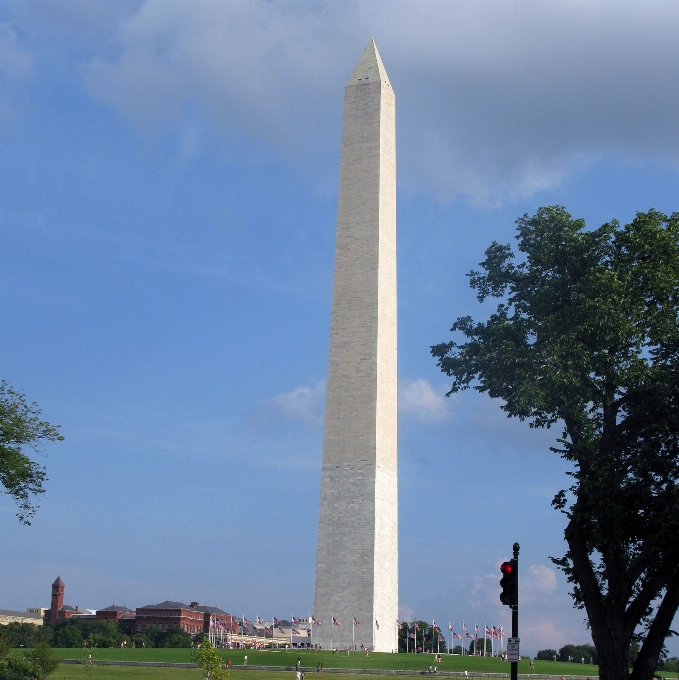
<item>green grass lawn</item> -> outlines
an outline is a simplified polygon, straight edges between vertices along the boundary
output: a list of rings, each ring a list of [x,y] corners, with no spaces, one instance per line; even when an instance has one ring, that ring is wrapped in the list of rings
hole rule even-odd
[[[298,657],[302,659],[302,667],[315,669],[317,661],[322,662],[325,668],[371,668],[391,670],[411,670],[415,672],[426,671],[433,660],[432,654],[371,654],[368,659],[361,651],[333,654],[329,651],[244,650],[220,650],[223,660],[230,658],[234,665],[242,665],[245,653],[251,666],[280,666],[293,667]],[[115,649],[96,649],[98,659],[107,660],[189,663],[189,649]],[[105,666],[97,669],[97,677],[105,680],[116,678],[156,678],[181,679],[202,678],[198,669],[184,669]],[[466,669],[470,676],[483,673],[496,673],[509,674],[510,665],[496,658],[443,655],[438,671],[462,672]],[[535,661],[535,669],[530,668],[528,658],[519,663],[519,674],[528,674],[571,676],[598,676],[598,668],[593,665],[547,661]],[[232,680],[292,680],[291,672],[266,672],[233,670],[231,676]],[[83,666],[62,664],[52,678],[58,679],[85,678]],[[83,649],[54,649],[55,654],[60,658],[73,659],[82,657]],[[664,678],[676,678],[677,674],[662,672]],[[366,676],[346,676],[341,678],[360,678],[366,680]],[[313,677],[307,676],[307,680],[316,680],[315,670]]]
[[[250,665],[263,666],[294,666],[298,657],[302,658],[302,666],[314,669],[318,661],[322,662],[325,668],[372,668],[423,671],[427,670],[434,657],[430,654],[372,654],[367,659],[361,651],[334,654],[330,652],[271,650],[262,651],[252,650],[221,650],[221,654],[224,659],[230,658],[234,665],[241,665],[247,653]],[[189,663],[189,649],[97,649],[98,657],[103,660],[155,661],[160,662]],[[437,664],[439,671],[454,671],[463,672],[466,668],[469,673],[509,673],[510,665],[496,658],[447,655],[443,654],[441,663]],[[536,661],[532,670],[527,659],[519,663],[519,673],[526,674],[532,673],[539,674],[592,676],[598,674],[598,669],[593,665],[547,661]],[[54,652],[61,658],[80,658],[83,650],[71,649],[58,649]]]

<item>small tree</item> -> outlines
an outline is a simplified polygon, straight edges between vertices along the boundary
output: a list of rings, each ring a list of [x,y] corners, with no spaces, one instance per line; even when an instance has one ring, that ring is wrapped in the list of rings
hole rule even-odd
[[[53,650],[48,644],[43,642],[38,644],[33,650],[28,651],[25,655],[28,660],[34,665],[37,672],[36,675],[37,680],[43,680],[60,666],[60,660],[54,654]]]
[[[207,679],[212,680],[224,680],[229,676],[229,671],[222,667],[221,659],[216,650],[208,638],[204,638],[199,648],[192,649],[190,653],[190,661],[198,665],[205,673]]]
[[[13,390],[4,379],[0,383],[0,487],[13,498],[18,507],[17,517],[21,523],[28,525],[37,508],[32,499],[45,492],[43,485],[47,478],[45,468],[39,465],[23,452],[25,446],[40,454],[43,441],[60,441],[65,438],[59,434],[59,427],[40,420],[41,411],[36,403],[28,404],[22,391]]]
[[[98,663],[99,657],[99,652],[94,648],[85,648],[81,657],[81,662],[84,666],[84,672],[88,679],[91,680],[97,675],[100,667]]]

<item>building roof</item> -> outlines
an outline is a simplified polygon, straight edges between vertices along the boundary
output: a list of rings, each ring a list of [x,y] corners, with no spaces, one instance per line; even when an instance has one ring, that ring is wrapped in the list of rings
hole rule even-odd
[[[137,609],[180,609],[191,610],[192,608],[188,605],[184,603],[173,601],[168,600],[157,604],[149,604]]]
[[[59,575],[52,585],[64,586],[64,583],[60,577]]]
[[[0,616],[8,616],[19,617],[27,619],[42,619],[42,616],[40,614],[23,611],[17,611],[0,609]]]
[[[120,612],[131,612],[133,611],[125,606],[120,606],[114,604],[110,606],[105,608],[99,609],[96,611],[100,611],[107,612],[105,611]]]
[[[64,605],[58,610],[61,611],[71,611],[75,612],[76,611],[75,608],[72,607],[68,605]]]
[[[194,609],[205,613],[209,613],[213,614],[230,616],[229,613],[215,606],[205,605],[201,606],[197,606],[192,609]]]

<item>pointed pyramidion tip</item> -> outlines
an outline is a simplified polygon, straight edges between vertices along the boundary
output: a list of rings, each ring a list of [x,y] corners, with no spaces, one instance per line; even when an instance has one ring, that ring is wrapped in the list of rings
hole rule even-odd
[[[347,83],[347,86],[378,80],[390,86],[390,82],[373,38],[370,38],[356,66]]]

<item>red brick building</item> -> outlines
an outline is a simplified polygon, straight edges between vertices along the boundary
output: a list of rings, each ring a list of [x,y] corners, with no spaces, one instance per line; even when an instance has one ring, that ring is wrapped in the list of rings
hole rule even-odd
[[[200,633],[210,633],[211,626],[219,627],[225,631],[229,630],[235,634],[239,634],[239,623],[237,619],[219,608],[212,606],[202,606],[197,602],[193,602],[189,605],[180,602],[167,601],[154,605],[148,605],[137,609],[134,629],[136,633],[143,633],[151,626],[157,626],[163,633],[173,626],[178,626],[186,632],[192,635]]]
[[[74,608],[64,604],[64,597],[65,585],[59,575],[52,585],[51,605],[49,610],[45,612],[44,623],[53,623],[60,619],[68,619],[77,611]]]
[[[157,626],[163,633],[173,626],[177,626],[191,635],[202,633],[204,629],[204,613],[180,602],[166,601],[158,604],[139,607],[136,610],[135,633],[144,633],[150,626]]]
[[[133,615],[135,612],[124,606],[111,605],[110,607],[96,610],[96,620],[112,620],[117,622],[122,616]]]

